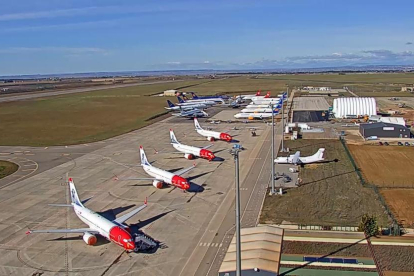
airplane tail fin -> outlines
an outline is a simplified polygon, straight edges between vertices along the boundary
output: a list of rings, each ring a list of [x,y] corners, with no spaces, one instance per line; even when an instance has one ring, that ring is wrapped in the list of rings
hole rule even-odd
[[[147,159],[145,152],[142,146],[140,146],[140,151],[141,161],[141,165],[143,166],[145,165],[150,166],[150,164]]]
[[[197,119],[195,118],[194,117],[194,122],[196,130],[202,130],[202,128],[199,123]]]
[[[173,130],[171,128],[170,131],[170,135],[171,143],[174,144],[180,144],[177,139],[175,135]]]
[[[258,90],[257,94],[256,92],[256,96],[260,96],[261,94],[261,90]]]
[[[68,182],[69,184],[71,200],[72,204],[75,205],[82,206],[83,208],[83,205],[79,198],[77,191],[72,178],[69,178]]]
[[[169,100],[167,100],[168,106],[171,107],[175,107],[175,105]]]
[[[270,96],[270,91],[268,91],[264,98],[269,98]]]
[[[317,152],[312,156],[316,158],[319,160],[323,160],[324,158],[324,154],[325,148],[319,148]]]
[[[193,100],[194,99],[198,99],[198,96],[193,92],[191,92]]]
[[[185,103],[183,99],[181,97],[177,96],[177,98],[180,104],[181,103]]]

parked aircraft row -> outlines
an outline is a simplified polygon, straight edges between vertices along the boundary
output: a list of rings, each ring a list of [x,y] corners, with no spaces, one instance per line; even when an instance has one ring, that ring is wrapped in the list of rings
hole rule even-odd
[[[132,217],[147,207],[147,198],[143,205],[113,220],[110,220],[84,206],[84,204],[91,198],[81,201],[78,195],[73,179],[69,178],[68,183],[71,201],[71,204],[50,204],[53,206],[72,208],[79,219],[89,226],[84,228],[62,229],[53,229],[31,230],[27,231],[26,234],[41,233],[57,233],[82,234],[84,242],[89,245],[95,245],[97,242],[97,234],[116,244],[122,247],[127,251],[138,251],[150,249],[156,247],[156,242],[144,234],[132,234],[130,228],[125,222]],[[194,168],[195,164],[190,167],[177,171],[173,173],[153,166],[148,160],[142,146],[140,146],[140,153],[141,165],[143,169],[150,177],[146,178],[128,178],[122,180],[148,180],[152,181],[154,187],[161,189],[165,184],[180,188],[184,191],[190,189],[190,182],[182,176]],[[190,160],[196,157],[203,158],[212,161],[216,156],[208,149],[211,145],[201,148],[181,144],[177,139],[172,129],[170,129],[170,138],[172,146],[179,152],[184,153],[184,157]],[[221,140],[229,142],[233,139],[229,134],[206,130],[203,129],[195,117],[194,122],[196,131],[201,135],[207,138],[208,141]]]
[[[252,103],[247,106],[243,109],[242,109],[240,113],[235,114],[234,117],[238,119],[247,119],[251,120],[258,119],[264,119],[272,117],[272,105],[273,107],[273,114],[277,115],[285,100],[288,94],[284,93],[277,98],[260,98],[260,100],[256,97],[252,97]],[[256,104],[256,102],[260,102],[260,104]]]

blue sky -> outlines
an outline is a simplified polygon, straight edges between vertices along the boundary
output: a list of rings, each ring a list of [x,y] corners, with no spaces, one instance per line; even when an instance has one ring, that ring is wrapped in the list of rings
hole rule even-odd
[[[150,1],[128,0],[113,1],[105,0],[14,0],[0,6],[0,75],[89,72],[96,71],[169,70],[174,69],[257,69],[321,67],[351,65],[414,65],[414,1],[354,0],[318,0],[204,1]]]

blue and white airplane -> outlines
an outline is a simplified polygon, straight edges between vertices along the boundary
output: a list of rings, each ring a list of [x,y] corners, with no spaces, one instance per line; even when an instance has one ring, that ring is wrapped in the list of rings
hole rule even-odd
[[[182,106],[185,105],[203,104],[207,105],[208,106],[212,106],[216,104],[214,101],[208,100],[207,99],[203,100],[204,99],[198,100],[192,100],[194,99],[188,100],[184,100],[180,97],[178,96],[177,98],[179,102]]]
[[[203,109],[208,107],[207,105],[200,103],[195,103],[190,105],[186,105],[178,104],[176,105],[171,102],[172,101],[167,100],[168,106],[170,107],[165,107],[165,109],[170,110],[175,110],[173,111],[182,110],[189,110],[197,108],[198,109]]]

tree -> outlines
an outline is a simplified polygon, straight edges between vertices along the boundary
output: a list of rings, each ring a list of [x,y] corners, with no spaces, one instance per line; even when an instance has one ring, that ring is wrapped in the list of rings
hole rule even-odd
[[[361,231],[365,233],[368,237],[373,236],[375,236],[379,234],[379,227],[377,222],[377,218],[374,215],[364,214],[361,219],[361,221],[358,228],[358,231]]]

